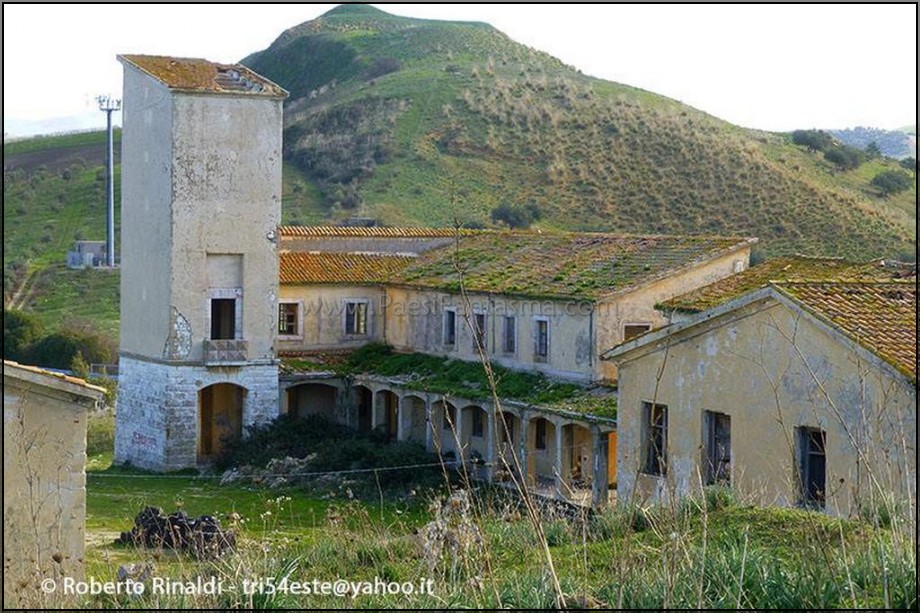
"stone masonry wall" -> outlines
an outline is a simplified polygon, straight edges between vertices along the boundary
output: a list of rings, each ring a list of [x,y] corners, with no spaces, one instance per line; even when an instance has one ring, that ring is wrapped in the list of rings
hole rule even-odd
[[[120,360],[119,388],[116,415],[115,462],[151,470],[168,471],[197,466],[198,422],[198,392],[205,387],[219,383],[231,383],[247,389],[242,413],[244,433],[249,426],[270,421],[279,416],[278,367],[272,364],[217,368],[189,365],[169,365],[122,356]]]

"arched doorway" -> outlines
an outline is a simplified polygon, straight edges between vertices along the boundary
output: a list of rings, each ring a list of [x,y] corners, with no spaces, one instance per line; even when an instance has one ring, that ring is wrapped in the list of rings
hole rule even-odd
[[[224,451],[227,444],[238,440],[242,435],[243,409],[246,389],[237,385],[228,383],[219,383],[201,389],[198,393],[198,461],[209,461]]]
[[[301,418],[311,415],[319,415],[330,421],[336,421],[336,412],[338,389],[332,386],[316,383],[306,383],[293,386],[287,389],[287,399],[288,415],[295,418]]]
[[[426,403],[424,399],[414,395],[408,395],[403,398],[401,410],[404,421],[404,425],[403,434],[404,440],[410,440],[422,444],[426,444],[427,414],[427,410]]]

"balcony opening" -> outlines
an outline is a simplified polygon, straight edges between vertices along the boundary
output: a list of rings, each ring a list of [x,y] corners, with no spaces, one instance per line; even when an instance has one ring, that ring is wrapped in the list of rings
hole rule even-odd
[[[211,301],[211,334],[210,338],[213,340],[231,340],[236,338],[236,299],[230,298],[213,298]]]

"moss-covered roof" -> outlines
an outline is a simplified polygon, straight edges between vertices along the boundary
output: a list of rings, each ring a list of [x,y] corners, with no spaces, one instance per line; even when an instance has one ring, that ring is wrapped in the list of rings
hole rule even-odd
[[[281,370],[284,375],[327,373],[342,376],[367,375],[397,380],[402,387],[475,400],[491,400],[491,395],[484,369],[479,362],[458,360],[418,353],[396,353],[387,345],[371,344],[350,352],[318,352],[282,355]],[[617,410],[616,393],[613,389],[601,386],[586,387],[577,384],[552,380],[539,373],[512,370],[493,364],[500,399],[527,404],[539,410],[572,415],[594,416],[605,419],[615,419]]]
[[[765,286],[772,281],[814,280],[837,279],[891,279],[894,273],[878,261],[858,264],[838,258],[792,256],[772,259],[739,273],[684,294],[675,297],[656,306],[661,310],[693,313],[700,312],[719,305],[748,292]]]
[[[889,280],[885,281],[871,281],[783,282],[771,284],[780,292],[794,299],[815,316],[828,322],[853,340],[871,351],[909,377],[916,383],[917,367],[917,280]]]
[[[498,293],[537,298],[595,300],[612,293],[659,278],[677,269],[753,244],[757,240],[734,237],[664,236],[633,236],[596,233],[549,233],[508,231],[470,233],[459,237],[457,246],[444,247],[424,253],[391,280],[395,283],[452,291],[459,290],[458,262],[466,289],[473,292]]]
[[[122,62],[129,64],[153,77],[172,90],[195,93],[249,95],[283,98],[287,96],[287,92],[280,86],[240,64],[221,64],[202,59],[161,56],[127,54],[118,56]]]

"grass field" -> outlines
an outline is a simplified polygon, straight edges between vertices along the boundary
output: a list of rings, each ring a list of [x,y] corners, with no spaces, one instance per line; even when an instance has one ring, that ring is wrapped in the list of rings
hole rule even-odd
[[[216,480],[189,475],[154,475],[111,466],[111,418],[100,418],[90,424],[90,469],[87,481],[87,575],[102,580],[114,579],[119,564],[152,563],[154,576],[180,582],[212,577],[222,580],[226,590],[220,595],[145,594],[141,597],[109,596],[86,599],[76,604],[106,608],[234,608],[551,607],[555,602],[542,542],[511,496],[501,490],[474,486],[469,497],[457,491],[448,499],[446,488],[410,500],[403,498],[352,500],[341,490],[286,489],[273,491],[218,484]],[[540,511],[544,537],[568,606],[655,608],[853,608],[916,607],[916,549],[897,529],[875,528],[864,522],[834,519],[804,510],[747,507],[724,491],[711,491],[704,500],[642,510],[622,506],[593,516],[565,514],[549,506]],[[145,505],[161,506],[168,512],[180,508],[192,515],[215,514],[239,533],[237,552],[212,561],[198,561],[188,555],[111,544],[120,531],[129,529],[134,515]],[[241,594],[242,580],[262,578],[273,582],[325,580],[412,582],[431,578],[434,594],[337,596],[276,593]],[[242,520],[232,524],[228,514],[237,512]]]

